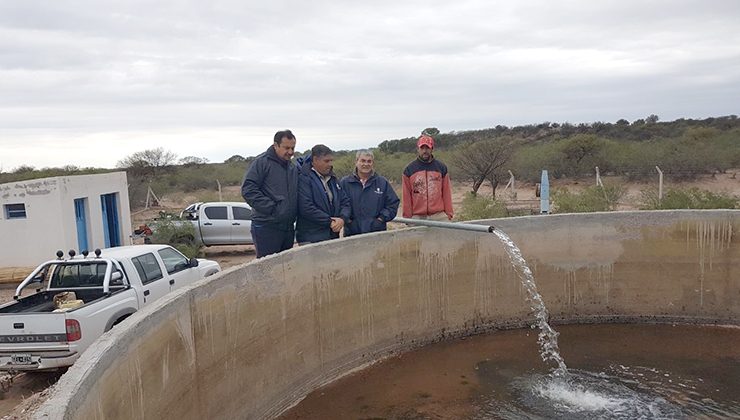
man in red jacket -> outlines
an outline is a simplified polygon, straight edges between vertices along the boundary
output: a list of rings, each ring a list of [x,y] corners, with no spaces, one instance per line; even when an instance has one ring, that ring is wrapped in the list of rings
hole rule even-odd
[[[406,167],[403,173],[403,216],[407,218],[416,218],[438,220],[451,220],[454,216],[452,205],[450,181],[446,165],[435,159],[432,153],[434,148],[434,141],[432,137],[423,133],[417,142],[418,157]]]

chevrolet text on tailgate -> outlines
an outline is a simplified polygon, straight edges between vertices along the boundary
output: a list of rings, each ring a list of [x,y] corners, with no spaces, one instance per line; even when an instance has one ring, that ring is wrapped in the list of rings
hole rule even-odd
[[[172,247],[165,245],[136,245],[95,251],[95,257],[84,251],[80,257],[70,250],[70,258],[64,259],[61,251],[57,253],[58,259],[46,262],[37,267],[16,289],[14,301],[0,306],[0,370],[43,370],[70,366],[93,341],[134,312],[172,291],[220,271],[219,263],[202,259],[188,259]],[[33,294],[21,297],[25,288],[36,289]]]

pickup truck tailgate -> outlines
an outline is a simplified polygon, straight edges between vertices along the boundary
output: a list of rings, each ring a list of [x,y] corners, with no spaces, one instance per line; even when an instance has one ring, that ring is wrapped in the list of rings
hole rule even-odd
[[[65,313],[36,313],[20,314],[16,313],[0,315],[0,352],[23,349],[28,347],[39,349],[46,347],[60,348],[60,344],[67,345],[66,327],[65,323],[66,319]]]

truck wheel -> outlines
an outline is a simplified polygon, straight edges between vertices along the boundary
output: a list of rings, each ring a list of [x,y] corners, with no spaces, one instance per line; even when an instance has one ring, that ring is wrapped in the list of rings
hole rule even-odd
[[[111,327],[111,329],[123,321],[132,314],[128,314],[126,315],[125,315],[116,320]]]

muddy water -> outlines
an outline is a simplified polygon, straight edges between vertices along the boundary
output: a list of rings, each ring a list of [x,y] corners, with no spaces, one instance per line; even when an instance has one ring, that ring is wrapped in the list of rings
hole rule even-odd
[[[570,369],[566,379],[548,376],[551,368],[543,363],[538,352],[537,332],[533,330],[503,331],[430,346],[385,361],[314,392],[296,407],[281,417],[285,419],[395,419],[600,418],[740,418],[740,328],[656,325],[583,325],[579,326],[560,326],[560,350]]]

